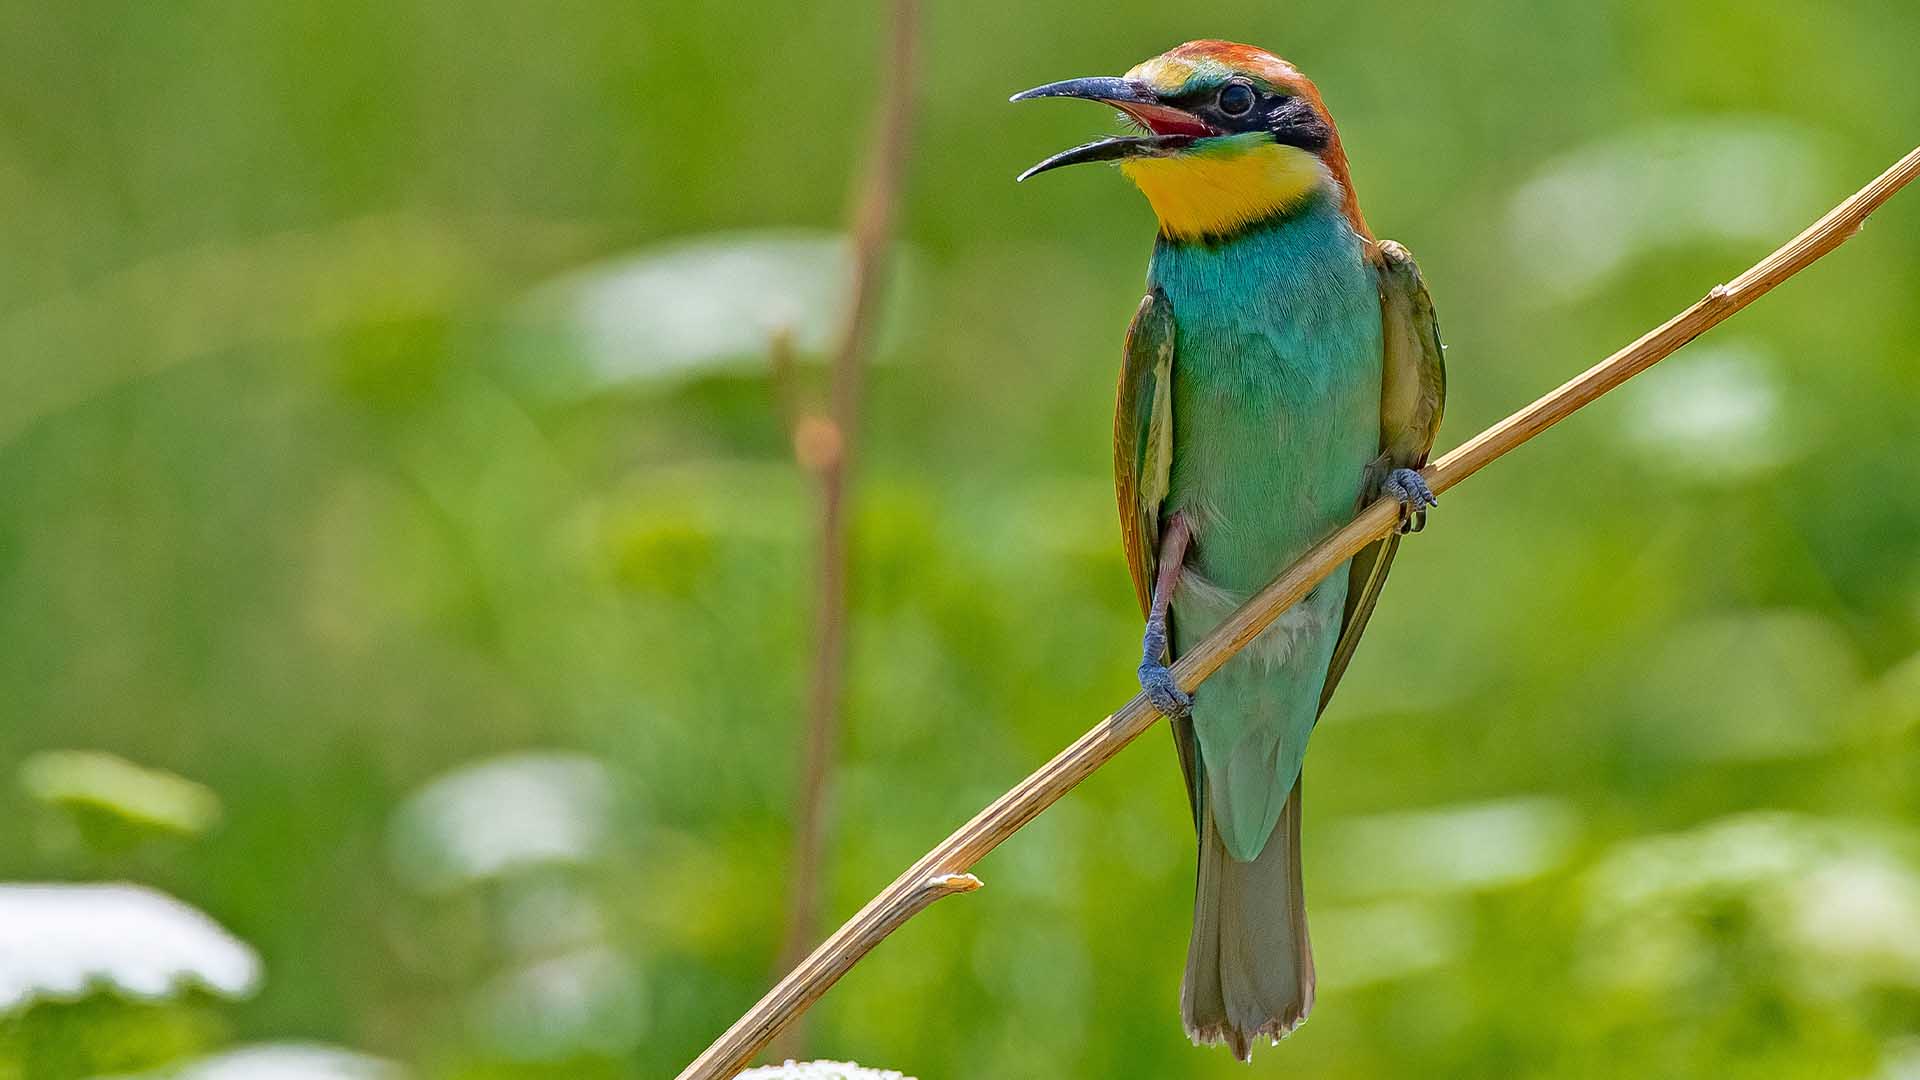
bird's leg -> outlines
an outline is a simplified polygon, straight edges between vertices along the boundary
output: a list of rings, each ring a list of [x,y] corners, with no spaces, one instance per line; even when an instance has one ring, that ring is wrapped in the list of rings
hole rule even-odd
[[[1437,497],[1419,472],[1409,468],[1392,468],[1384,477],[1380,485],[1380,493],[1394,497],[1399,502],[1400,524],[1399,530],[1402,534],[1421,531],[1425,527],[1428,507],[1437,506]]]
[[[1166,662],[1168,654],[1168,612],[1172,593],[1181,572],[1191,532],[1184,518],[1176,513],[1169,521],[1161,538],[1158,569],[1142,644],[1143,658],[1138,670],[1139,683],[1151,702],[1167,717],[1175,719],[1186,715],[1191,709],[1191,696],[1179,688],[1172,676]]]

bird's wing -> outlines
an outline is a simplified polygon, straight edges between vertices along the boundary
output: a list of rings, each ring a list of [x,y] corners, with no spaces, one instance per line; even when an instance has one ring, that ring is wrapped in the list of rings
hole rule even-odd
[[[1419,468],[1426,463],[1440,424],[1445,399],[1445,377],[1443,351],[1433,304],[1412,255],[1396,241],[1381,241],[1371,251],[1381,294],[1383,325],[1383,377],[1381,419],[1381,456],[1374,469],[1380,475],[1392,468]],[[1401,536],[1396,533],[1358,553],[1352,561],[1342,631],[1331,660],[1319,705],[1323,711],[1346,669],[1384,585]],[[1375,488],[1370,482],[1364,498],[1372,498]]]
[[[1172,442],[1172,370],[1175,330],[1171,304],[1157,288],[1142,300],[1128,331],[1117,393],[1114,436],[1116,493],[1126,557],[1144,615],[1151,604],[1160,535],[1160,508],[1168,490]]]
[[[1116,496],[1126,557],[1143,614],[1151,606],[1162,523],[1160,509],[1168,491],[1173,441],[1172,382],[1175,336],[1174,315],[1170,301],[1156,288],[1142,300],[1128,331],[1117,392],[1114,435]],[[1194,737],[1190,719],[1172,723],[1175,743],[1197,822]]]

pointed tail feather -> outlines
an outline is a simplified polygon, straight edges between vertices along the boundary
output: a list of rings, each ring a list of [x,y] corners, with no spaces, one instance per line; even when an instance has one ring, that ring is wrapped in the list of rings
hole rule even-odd
[[[1182,1016],[1187,1033],[1197,1044],[1226,1042],[1240,1060],[1250,1060],[1253,1039],[1285,1037],[1304,1020],[1314,1003],[1315,975],[1308,934],[1300,867],[1300,785],[1297,780],[1260,856],[1249,862],[1235,861],[1227,851],[1208,808],[1203,811],[1193,930],[1182,994]]]

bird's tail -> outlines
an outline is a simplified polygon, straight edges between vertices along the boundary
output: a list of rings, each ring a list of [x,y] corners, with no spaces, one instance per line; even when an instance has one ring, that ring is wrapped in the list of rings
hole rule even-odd
[[[1194,922],[1181,1000],[1184,1028],[1196,1044],[1226,1042],[1240,1060],[1250,1060],[1253,1039],[1285,1037],[1304,1020],[1314,1004],[1315,977],[1305,911],[1300,858],[1300,786],[1297,780],[1269,838],[1254,861],[1240,862],[1230,856],[1207,808],[1202,811]]]

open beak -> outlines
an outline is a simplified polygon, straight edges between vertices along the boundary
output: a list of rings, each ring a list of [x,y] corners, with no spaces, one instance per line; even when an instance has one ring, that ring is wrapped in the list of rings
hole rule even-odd
[[[1221,133],[1189,112],[1164,104],[1148,85],[1117,77],[1088,77],[1061,81],[1037,87],[1011,96],[1010,102],[1053,97],[1093,100],[1117,107],[1152,133],[1138,136],[1115,136],[1078,146],[1046,158],[1019,175],[1018,181],[1066,165],[1175,153],[1191,145],[1196,140]]]

